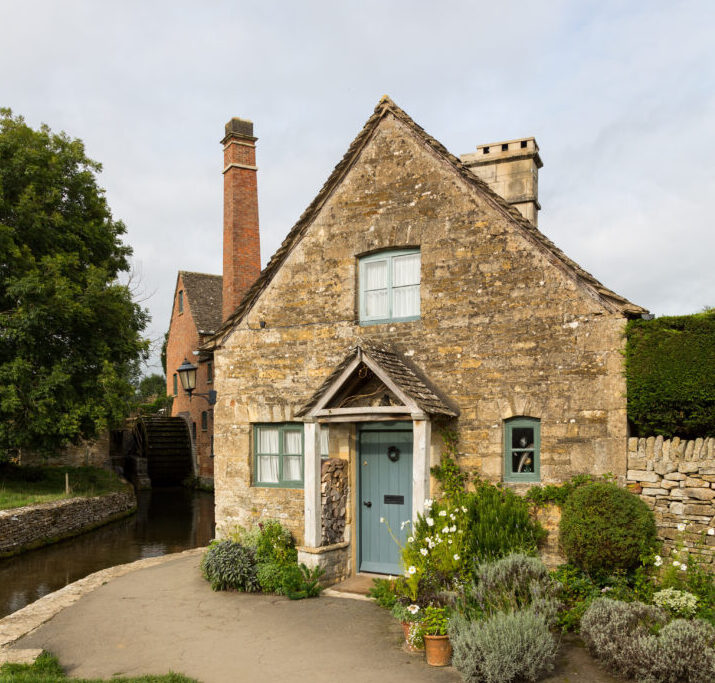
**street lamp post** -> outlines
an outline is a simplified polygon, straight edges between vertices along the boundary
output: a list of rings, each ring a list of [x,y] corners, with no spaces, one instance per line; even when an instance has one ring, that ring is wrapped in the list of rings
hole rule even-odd
[[[205,399],[211,407],[215,405],[217,396],[216,390],[210,390],[206,393],[199,393],[195,392],[197,375],[197,366],[192,364],[185,358],[183,362],[177,369],[183,389],[189,394],[190,401],[194,395]]]

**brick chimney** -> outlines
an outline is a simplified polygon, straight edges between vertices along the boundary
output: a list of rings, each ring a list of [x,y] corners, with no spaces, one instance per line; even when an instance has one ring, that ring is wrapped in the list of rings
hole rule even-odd
[[[222,319],[226,320],[234,311],[249,288],[260,274],[260,251],[255,144],[257,138],[253,136],[253,122],[233,117],[225,126],[225,136],[221,142],[224,150],[224,188],[223,299]]]
[[[461,160],[475,175],[486,182],[494,191],[519,210],[533,225],[537,226],[540,207],[538,200],[538,171],[543,165],[539,155],[539,148],[534,137],[479,145],[476,152],[462,155]]]

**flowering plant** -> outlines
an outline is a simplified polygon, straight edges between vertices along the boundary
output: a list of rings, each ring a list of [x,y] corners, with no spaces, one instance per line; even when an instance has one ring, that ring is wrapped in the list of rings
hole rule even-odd
[[[697,597],[686,591],[682,591],[672,588],[668,588],[663,590],[656,592],[653,597],[654,604],[665,609],[674,616],[688,618],[693,616],[697,609]]]
[[[402,549],[402,562],[404,569],[404,576],[408,594],[413,601],[417,599],[421,589],[436,590],[453,587],[462,580],[465,568],[464,535],[466,508],[446,501],[437,502],[426,500],[424,514],[419,515],[413,527],[413,532]]]
[[[396,602],[391,611],[392,616],[402,623],[413,623],[419,621],[422,616],[422,610],[418,605],[414,604],[405,605],[399,601]]]

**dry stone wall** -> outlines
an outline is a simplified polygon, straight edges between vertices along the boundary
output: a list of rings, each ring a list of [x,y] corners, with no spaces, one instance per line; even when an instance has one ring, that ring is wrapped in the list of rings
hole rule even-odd
[[[684,440],[677,438],[650,437],[650,438],[629,438],[628,443],[628,469],[627,474],[628,488],[639,496],[654,510],[660,538],[664,541],[664,549],[667,553],[681,542],[692,553],[699,555],[704,562],[712,565],[715,554],[715,438]]]
[[[67,499],[36,505],[0,511],[0,557],[14,554],[54,542],[78,534],[114,520],[127,514],[136,508],[136,498],[132,487],[126,490],[96,497]]]

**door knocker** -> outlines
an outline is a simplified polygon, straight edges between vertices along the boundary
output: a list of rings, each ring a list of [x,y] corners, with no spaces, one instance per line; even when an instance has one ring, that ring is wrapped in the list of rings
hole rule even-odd
[[[390,461],[394,463],[398,461],[400,456],[400,450],[395,446],[390,446],[387,451],[387,455]]]

